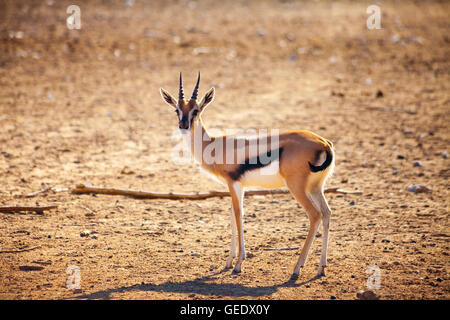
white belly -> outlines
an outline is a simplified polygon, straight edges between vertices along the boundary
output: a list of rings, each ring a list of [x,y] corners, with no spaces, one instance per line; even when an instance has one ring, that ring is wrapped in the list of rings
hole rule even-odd
[[[279,171],[279,161],[273,161],[270,165],[260,168],[248,171],[240,177],[240,181],[244,187],[258,187],[262,188],[271,189],[285,187],[285,180],[281,175]]]

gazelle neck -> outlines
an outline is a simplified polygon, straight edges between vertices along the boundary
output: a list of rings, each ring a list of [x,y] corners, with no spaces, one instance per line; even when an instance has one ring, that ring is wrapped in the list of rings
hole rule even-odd
[[[192,125],[191,132],[192,133],[195,135],[196,134],[201,134],[201,135],[205,141],[210,141],[211,139],[211,137],[204,126],[200,115],[198,118],[194,120]]]
[[[188,134],[185,135],[184,138],[188,148],[196,162],[201,163],[199,164],[204,164],[205,162],[203,158],[203,151],[206,147],[208,145],[212,142],[212,138],[207,131],[204,126],[200,116],[192,122],[192,126]]]

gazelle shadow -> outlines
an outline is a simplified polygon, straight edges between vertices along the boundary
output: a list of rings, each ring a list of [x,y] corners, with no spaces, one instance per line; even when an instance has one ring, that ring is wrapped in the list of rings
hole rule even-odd
[[[186,293],[227,297],[259,297],[269,295],[275,293],[279,288],[288,287],[301,287],[320,278],[320,276],[316,276],[306,281],[298,283],[291,279],[281,284],[266,286],[251,287],[236,283],[217,283],[209,282],[218,278],[216,276],[224,272],[223,270],[210,275],[192,280],[180,282],[173,282],[169,281],[159,284],[144,284],[146,283],[100,291],[75,297],[75,299],[111,299],[111,294],[117,293],[121,293],[129,291],[148,291],[174,293]]]

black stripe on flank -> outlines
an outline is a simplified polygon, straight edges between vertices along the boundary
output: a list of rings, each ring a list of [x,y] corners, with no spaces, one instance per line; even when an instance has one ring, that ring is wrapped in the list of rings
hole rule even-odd
[[[228,173],[231,178],[236,181],[246,172],[260,168],[270,165],[274,161],[280,159],[282,154],[283,148],[277,148],[279,149],[270,150],[265,154],[261,154],[255,157],[250,158],[246,159],[244,163],[239,165],[235,171]],[[269,160],[269,162],[266,161]]]
[[[319,166],[316,166],[312,165],[309,161],[308,163],[312,172],[316,172],[324,170],[331,164],[332,160],[332,155],[330,151],[328,150],[326,150],[326,159],[323,164]],[[318,151],[316,155],[316,158],[319,158],[321,153],[324,151]]]

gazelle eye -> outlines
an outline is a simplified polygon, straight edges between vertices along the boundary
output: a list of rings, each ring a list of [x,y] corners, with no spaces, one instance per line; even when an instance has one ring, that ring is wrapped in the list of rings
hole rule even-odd
[[[177,115],[179,114],[179,110],[177,108],[175,111]]]
[[[198,113],[198,111],[196,108],[193,112],[193,114],[195,117]]]

